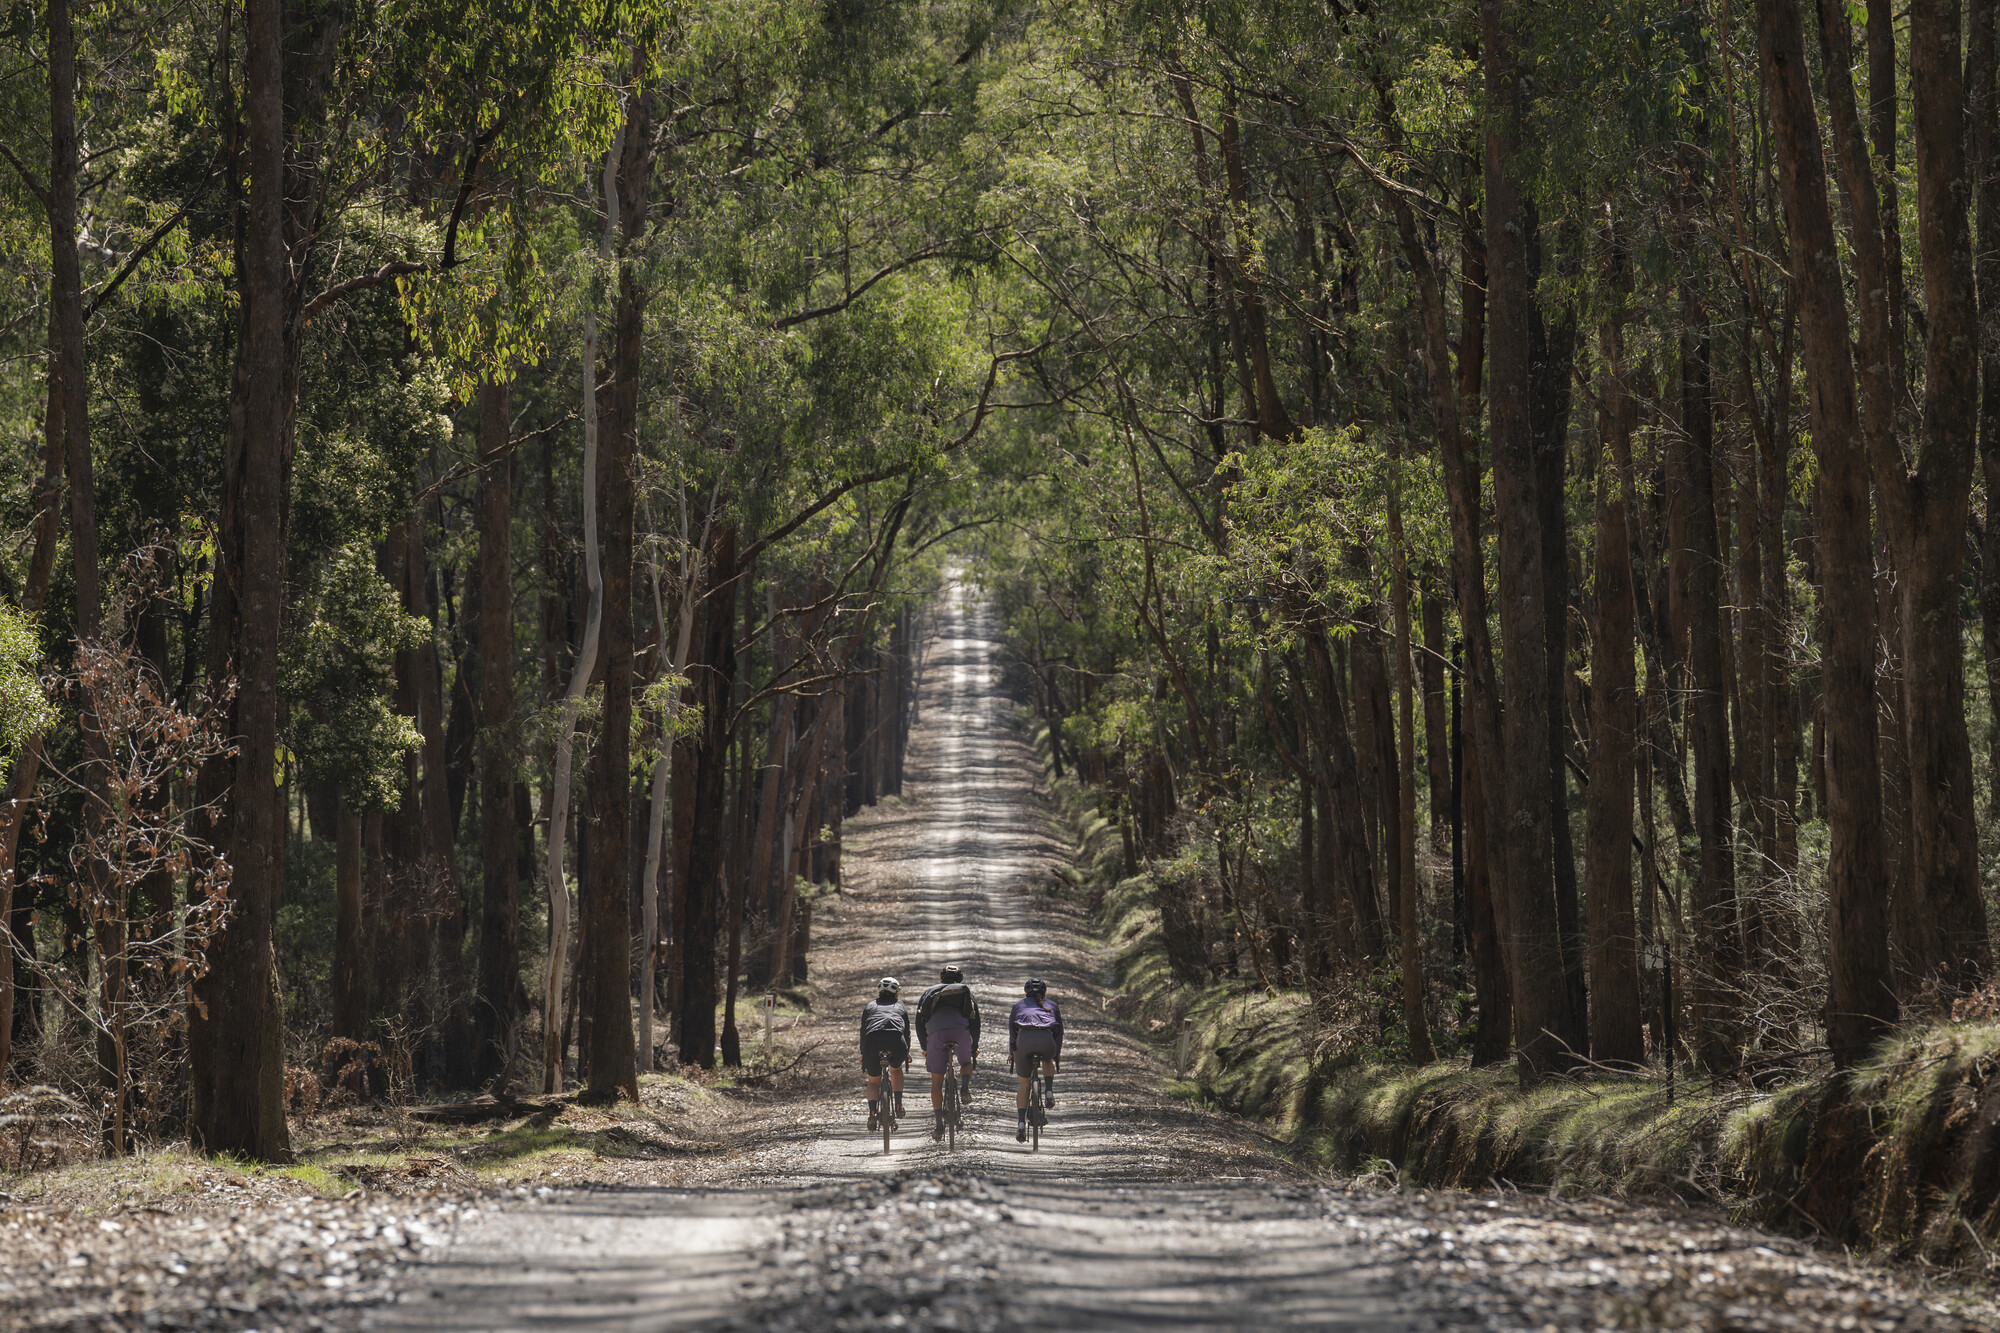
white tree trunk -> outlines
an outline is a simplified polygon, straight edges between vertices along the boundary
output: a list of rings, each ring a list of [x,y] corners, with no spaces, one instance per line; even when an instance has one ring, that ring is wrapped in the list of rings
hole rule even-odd
[[[574,748],[574,724],[597,659],[602,625],[603,595],[597,512],[598,424],[596,394],[598,348],[597,293],[598,272],[593,271],[584,305],[581,403],[584,437],[582,488],[588,604],[584,636],[561,705],[554,766],[546,879],[549,906],[549,935],[544,997],[543,1092],[561,1091],[564,976],[572,911],[564,866]],[[617,223],[616,179],[624,135],[624,119],[621,113],[603,169],[605,217],[598,250],[598,270],[608,260]]]
[[[672,782],[674,733],[681,702],[677,687],[668,694],[662,718],[661,754],[655,765],[651,793],[646,860],[642,881],[642,955],[645,961],[642,975],[638,1044],[643,1073],[653,1071],[654,983],[658,968],[660,873],[667,807]],[[668,665],[669,677],[683,676],[687,663],[701,567],[701,549],[705,546],[715,507],[712,499],[700,543],[690,545],[685,490],[681,494],[681,604],[676,639]],[[656,625],[664,629],[665,619],[657,553],[650,566]]]

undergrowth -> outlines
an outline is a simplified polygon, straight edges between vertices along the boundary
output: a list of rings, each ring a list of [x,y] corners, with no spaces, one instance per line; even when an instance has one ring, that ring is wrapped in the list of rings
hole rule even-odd
[[[1907,1027],[1853,1072],[1821,1072],[1761,1090],[1733,1082],[1647,1074],[1556,1079],[1523,1090],[1511,1066],[1472,1068],[1463,1054],[1416,1068],[1381,1041],[1356,1043],[1307,993],[1242,977],[1190,983],[1172,966],[1150,875],[1126,875],[1120,832],[1072,778],[1051,783],[1051,794],[1074,842],[1074,869],[1064,877],[1096,912],[1116,965],[1119,1015],[1151,1035],[1167,1063],[1186,1067],[1172,1087],[1193,1099],[1266,1120],[1315,1168],[1433,1187],[1512,1187],[1562,1193],[1716,1205],[1741,1220],[1991,1276],[2000,1271],[2000,1016],[1990,1012]]]

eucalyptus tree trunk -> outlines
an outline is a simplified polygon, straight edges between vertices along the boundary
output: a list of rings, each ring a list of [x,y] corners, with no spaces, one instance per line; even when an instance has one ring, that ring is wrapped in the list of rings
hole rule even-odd
[[[520,1020],[518,847],[515,827],[514,620],[511,514],[513,452],[510,439],[510,392],[506,381],[488,377],[479,386],[478,572],[479,764],[481,827],[482,896],[474,1077],[482,1083],[506,1078]]]
[[[662,711],[660,754],[655,763],[651,786],[645,866],[641,880],[643,941],[638,1056],[641,1068],[650,1073],[654,1065],[654,993],[659,964],[660,871],[674,771],[675,738],[682,699],[681,686],[670,688]],[[666,672],[670,681],[682,678],[686,671],[701,575],[701,554],[708,535],[706,523],[700,544],[690,545],[685,496],[681,497],[681,560],[677,626]],[[650,570],[656,624],[663,632],[667,623],[657,554]],[[707,522],[712,522],[714,507],[712,499]]]
[[[616,176],[607,182],[607,201],[615,190],[618,201],[608,209],[622,228],[616,313],[610,359],[612,369],[610,434],[596,480],[603,533],[601,546],[603,687],[601,727],[587,783],[591,810],[590,861],[579,890],[584,898],[580,960],[590,1012],[586,1039],[579,1050],[580,1074],[592,1092],[637,1099],[637,1067],[630,990],[632,972],[631,927],[632,835],[630,755],[634,661],[633,591],[637,441],[644,316],[648,293],[632,253],[645,229],[652,155],[648,96],[636,92],[629,97]]]
[[[225,452],[222,513],[211,597],[210,679],[237,681],[229,727],[238,744],[233,762],[223,761],[230,807],[218,839],[231,860],[234,912],[208,950],[209,972],[196,985],[188,1023],[191,1137],[203,1150],[275,1159],[290,1150],[284,1108],[282,1018],[273,935],[286,834],[282,792],[271,780],[278,763],[278,652],[283,602],[285,479],[296,378],[287,306],[290,286],[286,220],[285,15],[281,0],[247,0],[242,116],[250,189],[239,244],[240,331]]]
[[[599,550],[597,365],[598,357],[597,284],[594,276],[584,305],[581,410],[584,440],[582,485],[585,571],[588,585],[588,604],[583,638],[560,705],[550,803],[546,886],[549,903],[549,939],[544,981],[543,1092],[561,1091],[563,1052],[565,974],[571,919],[571,904],[564,867],[570,804],[576,717],[596,664],[602,631],[604,592]],[[604,164],[602,189],[606,212],[597,254],[600,267],[609,257],[618,214],[617,177],[625,128],[622,116]]]
[[[1525,85],[1515,52],[1521,16],[1507,0],[1483,0],[1483,30],[1488,96],[1485,161],[1488,297],[1491,328],[1489,414],[1495,510],[1499,535],[1499,618],[1507,678],[1501,743],[1507,760],[1493,789],[1488,790],[1504,879],[1495,901],[1499,929],[1508,949],[1519,1073],[1526,1083],[1566,1067],[1572,1060],[1578,1024],[1565,980],[1565,956],[1556,909],[1548,764],[1551,707],[1548,617],[1535,447],[1530,418],[1530,329],[1534,294],[1527,250],[1529,229],[1535,225],[1517,174],[1526,127]]]
[[[1404,535],[1401,507],[1401,449],[1393,461],[1388,503],[1392,568],[1392,609],[1399,731],[1398,776],[1399,795],[1394,847],[1402,886],[1399,921],[1404,1018],[1409,1034],[1412,1061],[1422,1065],[1435,1060],[1425,1008],[1423,961],[1424,921],[1416,871],[1415,696],[1414,662],[1412,656],[1408,546]]]
[[[1904,397],[1900,325],[1901,278],[1893,174],[1879,184],[1862,135],[1850,73],[1852,40],[1846,11],[1832,0],[1820,0],[1819,13],[1834,143],[1851,215],[1861,322],[1863,424],[1899,585],[1894,617],[1902,671],[1898,738],[1908,764],[1909,899],[1892,909],[1908,960],[1920,975],[1959,989],[1976,983],[1991,959],[1986,917],[1979,887],[1972,766],[1965,720],[1960,570],[1977,439],[1979,337],[1967,207],[1973,192],[1966,160],[1965,86],[1960,61],[1961,10],[1957,0],[1921,0],[1910,8],[1919,239],[1926,293],[1926,364],[1920,439],[1912,468],[1895,436],[1895,412]],[[1869,4],[1870,89],[1877,155],[1895,140],[1893,25],[1887,5]]]
[[[1632,877],[1633,795],[1637,722],[1633,585],[1629,531],[1631,472],[1630,446],[1635,414],[1625,380],[1622,303],[1630,286],[1624,256],[1614,239],[1612,287],[1615,306],[1601,333],[1600,454],[1597,464],[1595,592],[1591,663],[1590,779],[1586,795],[1584,893],[1590,933],[1591,1058],[1599,1063],[1636,1064],[1644,1059]]]
[[[1867,456],[1858,414],[1844,290],[1824,170],[1821,136],[1809,78],[1797,5],[1788,0],[1757,0],[1758,42],[1789,236],[1790,270],[1797,289],[1814,445],[1819,465],[1816,524],[1823,604],[1839,611],[1822,617],[1828,827],[1828,1041],[1838,1063],[1851,1066],[1896,1020],[1898,1008],[1890,977],[1881,818],[1881,790],[1874,703],[1875,625]]]

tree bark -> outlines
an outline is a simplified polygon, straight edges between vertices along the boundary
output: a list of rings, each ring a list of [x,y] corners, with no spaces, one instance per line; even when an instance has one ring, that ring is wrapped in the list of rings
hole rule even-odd
[[[364,1041],[369,1024],[368,981],[365,961],[363,899],[363,816],[351,803],[352,798],[343,791],[336,821],[336,911],[332,987],[331,1037]]]
[[[1809,82],[1797,7],[1788,0],[1756,0],[1760,63],[1769,102],[1790,244],[1791,274],[1797,288],[1814,445],[1819,465],[1816,525],[1822,605],[1839,610],[1822,618],[1829,849],[1828,1040],[1837,1062],[1851,1066],[1897,1018],[1898,1006],[1890,982],[1881,819],[1881,797],[1873,684],[1875,632],[1867,463],[1856,408],[1845,299],[1823,164],[1821,137]]]
[[[1674,443],[1685,522],[1689,659],[1688,692],[1689,731],[1695,778],[1694,818],[1700,852],[1692,907],[1698,955],[1689,986],[1698,1060],[1711,1072],[1725,1072],[1736,1066],[1740,1033],[1734,996],[1741,969],[1741,938],[1736,898],[1727,698],[1722,642],[1721,567],[1713,472],[1714,436],[1705,314],[1687,297],[1682,348],[1682,427]]]
[[[594,291],[585,303],[581,371],[581,410],[584,438],[582,489],[588,606],[583,639],[561,701],[550,808],[546,879],[549,902],[549,940],[544,982],[543,1092],[560,1092],[563,1078],[565,969],[569,943],[571,905],[564,865],[577,711],[592,679],[601,641],[605,594],[600,556],[599,508],[598,326]],[[618,213],[617,173],[621,162],[625,125],[622,117],[604,165],[602,190],[607,212],[598,250],[600,263],[608,257]]]
[[[618,268],[619,294],[613,334],[610,444],[597,479],[603,535],[603,682],[602,723],[588,781],[592,810],[591,873],[582,887],[589,903],[583,913],[582,966],[590,976],[591,1017],[588,1048],[580,1052],[585,1083],[593,1093],[637,1097],[637,1061],[630,987],[632,967],[631,911],[632,833],[630,747],[634,669],[633,573],[639,396],[647,290],[630,253],[646,227],[651,153],[651,123],[647,96],[637,95],[630,100],[616,184],[624,249]]]
[[[1625,253],[1613,237],[1611,284],[1614,304],[1601,333],[1600,454],[1597,464],[1595,591],[1591,664],[1590,780],[1586,794],[1584,889],[1590,928],[1590,1058],[1599,1063],[1636,1065],[1644,1060],[1632,881],[1633,793],[1637,719],[1634,610],[1628,515],[1632,481],[1630,447],[1637,415],[1626,384],[1623,330],[1629,278]]]
[[[1529,404],[1531,374],[1529,329],[1534,295],[1527,254],[1528,231],[1534,224],[1517,176],[1525,116],[1523,82],[1515,54],[1517,13],[1505,0],[1483,0],[1483,42],[1488,97],[1485,156],[1488,316],[1491,326],[1488,400],[1495,510],[1499,535],[1499,618],[1508,679],[1501,746],[1515,758],[1489,793],[1504,877],[1494,902],[1512,979],[1518,1069],[1527,1084],[1567,1067],[1575,1056],[1568,1039],[1579,1027],[1569,1000],[1552,870],[1551,794],[1546,761],[1550,732],[1549,639],[1540,505]]]
[[[289,269],[285,227],[286,137],[281,0],[246,0],[244,118],[250,194],[242,234],[240,332],[225,457],[224,510],[214,583],[213,678],[236,677],[230,732],[237,740],[224,842],[231,863],[233,914],[209,947],[209,971],[196,985],[189,1021],[190,1135],[202,1149],[272,1160],[290,1150],[284,1110],[282,1018],[272,941],[286,832],[280,789],[271,780],[277,768],[278,664],[285,558],[285,462],[289,455],[292,401],[287,311]]]
[[[1412,655],[1408,550],[1403,530],[1400,489],[1401,449],[1397,449],[1389,495],[1389,519],[1392,548],[1392,606],[1399,734],[1396,855],[1402,887],[1399,924],[1404,1018],[1409,1034],[1412,1061],[1422,1066],[1435,1060],[1426,1013],[1423,961],[1424,925],[1416,870],[1415,751],[1415,669]]]
[[[1957,0],[1917,0],[1910,9],[1918,220],[1927,316],[1921,439],[1915,470],[1894,480],[1906,498],[1892,510],[1904,532],[1900,565],[1904,643],[1905,720],[1910,768],[1912,847],[1917,890],[1933,931],[1932,972],[1950,989],[1967,990],[1980,984],[1993,959],[1979,874],[1974,778],[1966,718],[1961,576],[1978,427],[1980,337],[1967,206],[1974,189],[1967,167],[1964,91],[1960,60],[1961,7]]]
[[[525,994],[520,980],[518,848],[514,819],[516,739],[514,721],[514,609],[511,530],[512,462],[509,384],[487,377],[480,385],[478,516],[479,616],[479,763],[482,893],[474,1078],[483,1084],[505,1078]]]
[[[733,689],[736,665],[734,645],[737,580],[736,525],[727,521],[716,530],[709,558],[702,650],[695,669],[703,725],[694,761],[693,820],[688,873],[682,889],[681,990],[677,1028],[680,1063],[713,1068],[716,1060],[718,979],[716,951],[718,918],[723,890],[723,858],[727,795],[728,705]]]

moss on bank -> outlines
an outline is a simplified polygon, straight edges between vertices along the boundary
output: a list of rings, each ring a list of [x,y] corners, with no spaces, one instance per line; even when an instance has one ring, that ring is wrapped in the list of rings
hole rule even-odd
[[[1824,1236],[1900,1257],[1990,1272],[2000,1260],[2000,1020],[1934,1024],[1904,1030],[1852,1074],[1820,1073],[1765,1090],[1685,1078],[1675,1087],[1657,1075],[1561,1079],[1524,1091],[1509,1068],[1473,1069],[1461,1058],[1418,1068],[1339,1047],[1322,1033],[1308,995],[1244,980],[1194,986],[1174,974],[1148,875],[1125,876],[1120,833],[1096,810],[1093,796],[1066,779],[1053,785],[1056,805],[1076,843],[1074,883],[1092,901],[1113,954],[1121,1015],[1151,1034],[1170,1063],[1186,1035],[1186,1094],[1272,1122],[1308,1162],[1329,1171],[1390,1173],[1414,1185],[1473,1188],[1503,1185],[1561,1193],[1708,1202],[1748,1223]]]

